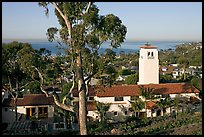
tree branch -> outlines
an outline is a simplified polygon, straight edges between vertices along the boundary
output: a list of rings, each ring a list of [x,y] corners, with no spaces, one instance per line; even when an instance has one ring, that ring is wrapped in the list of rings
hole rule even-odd
[[[40,80],[40,88],[43,93],[45,93],[46,97],[48,97],[49,96],[47,92],[48,91],[46,91],[42,88],[43,82],[43,80],[44,82],[43,77],[40,71],[34,66],[32,66],[38,73]]]
[[[57,106],[65,110],[69,111],[74,112],[74,107],[70,105],[66,105],[59,102],[55,95],[53,94],[54,101]]]
[[[66,24],[70,37],[71,37],[71,24],[66,15],[65,13],[64,15],[57,5],[56,2],[52,2],[53,5],[59,13],[64,20]]]
[[[93,2],[89,2],[86,10],[85,13],[87,13],[92,3]]]
[[[72,71],[73,75],[72,80],[72,87],[70,89],[69,93],[73,93],[72,92],[75,86],[75,75],[74,71]],[[63,98],[62,103],[63,104],[65,104],[65,100],[67,99],[68,94]],[[71,95],[72,97],[72,94]]]

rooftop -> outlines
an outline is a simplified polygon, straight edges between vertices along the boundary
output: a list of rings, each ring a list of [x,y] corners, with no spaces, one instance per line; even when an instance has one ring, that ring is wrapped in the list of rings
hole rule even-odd
[[[161,84],[156,84],[138,85],[114,85],[111,87],[91,87],[89,90],[89,94],[88,96],[108,97],[125,96],[139,96],[140,94],[140,87],[149,88],[154,88],[153,93],[158,94],[172,94],[189,93],[199,93],[199,90],[195,88],[192,84],[188,83],[163,83]],[[73,96],[76,97],[78,97],[78,93],[75,89],[73,92]]]
[[[50,105],[54,104],[54,102],[53,97],[46,97],[46,95],[44,94],[26,94],[22,97],[24,98],[18,98],[17,101],[17,106],[30,106],[45,105]],[[5,99],[3,103],[3,106],[14,106],[14,103],[13,98],[7,98],[9,99]]]

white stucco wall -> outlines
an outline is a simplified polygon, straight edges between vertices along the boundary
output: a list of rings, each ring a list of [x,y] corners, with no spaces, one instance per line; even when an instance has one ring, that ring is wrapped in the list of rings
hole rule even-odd
[[[11,123],[15,121],[15,113],[14,108],[3,107],[2,110],[2,123]],[[22,114],[25,116],[26,114],[26,108],[36,107],[34,108],[36,108],[36,112],[38,111],[38,107],[48,107],[48,117],[54,117],[54,107],[50,105],[44,105],[40,106],[17,106],[17,112],[19,117],[21,113]],[[4,110],[8,109],[7,110],[7,111]]]
[[[128,109],[129,109],[130,105],[129,100],[130,100],[130,96],[125,96],[124,98],[123,96],[123,101],[114,101],[114,98],[116,97],[95,97],[95,100],[100,102],[107,103],[111,103],[109,110],[106,114],[106,116],[110,118],[115,121],[123,121],[127,118],[126,117],[130,115],[130,113]],[[88,116],[90,116],[94,118],[96,118],[97,115],[98,117],[98,115],[97,111],[89,111],[88,114]],[[114,115],[114,112],[117,112],[117,115]],[[127,111],[127,115],[126,116],[125,111]]]
[[[148,84],[152,83],[155,84],[159,84],[159,67],[158,50],[156,49],[142,49],[144,48],[140,49],[139,67],[139,80],[138,84]],[[148,52],[153,52],[153,57],[148,57]]]
[[[179,95],[190,98],[192,96],[193,97],[197,97],[197,94],[199,93],[183,93],[179,94],[169,94],[170,98],[175,98],[176,95]]]

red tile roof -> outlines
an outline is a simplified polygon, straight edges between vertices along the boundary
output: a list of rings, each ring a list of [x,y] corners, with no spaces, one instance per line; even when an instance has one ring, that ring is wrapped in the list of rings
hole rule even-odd
[[[17,106],[30,106],[45,105],[50,105],[54,104],[54,102],[53,97],[46,97],[46,95],[44,94],[26,94],[22,97],[24,98],[18,98],[17,101]],[[8,98],[10,99],[6,99],[4,103],[3,101],[3,105],[6,106],[14,106],[14,103],[12,98]]]
[[[199,90],[197,89],[192,85],[188,83],[164,83],[160,84],[156,84],[138,85],[114,85],[111,87],[95,87],[90,88],[89,92],[89,96],[107,97],[125,96],[139,96],[140,94],[140,86],[144,86],[146,88],[154,88],[153,93],[158,94],[172,94],[189,93],[199,93]],[[76,90],[72,92],[74,97],[78,97],[78,94]]]
[[[93,102],[87,102],[87,111],[92,111],[97,109],[96,106],[97,105]]]
[[[158,107],[157,106],[157,104],[152,101],[147,101],[146,104],[147,109],[150,109]]]
[[[140,46],[140,48],[149,49],[156,49],[158,47],[154,46],[149,45],[151,46],[144,45],[142,46]]]

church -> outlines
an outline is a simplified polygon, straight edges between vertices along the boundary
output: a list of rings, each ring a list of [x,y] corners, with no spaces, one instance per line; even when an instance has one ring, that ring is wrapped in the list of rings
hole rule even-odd
[[[107,117],[111,118],[110,122],[114,122],[125,121],[128,116],[132,116],[134,115],[140,117],[152,117],[161,116],[166,114],[170,114],[176,111],[175,107],[173,105],[165,109],[165,110],[158,106],[157,103],[160,99],[164,99],[167,97],[173,99],[177,96],[186,96],[189,100],[193,98],[200,100],[199,95],[199,90],[192,85],[188,83],[159,83],[159,63],[158,52],[157,47],[149,44],[146,44],[140,47],[139,64],[139,82],[135,85],[113,85],[110,87],[95,87],[89,89],[89,93],[87,99],[87,117],[93,120],[100,119],[96,106],[95,101],[103,103],[107,103],[111,105],[109,109],[106,113],[102,114]],[[146,107],[139,112],[134,112],[131,108],[131,103],[134,97],[138,97],[142,99],[146,103],[145,105]],[[141,87],[146,88],[152,89],[153,95],[155,99],[146,99],[140,95]],[[76,91],[72,93],[74,98],[75,98],[73,102],[78,105],[78,95]]]

